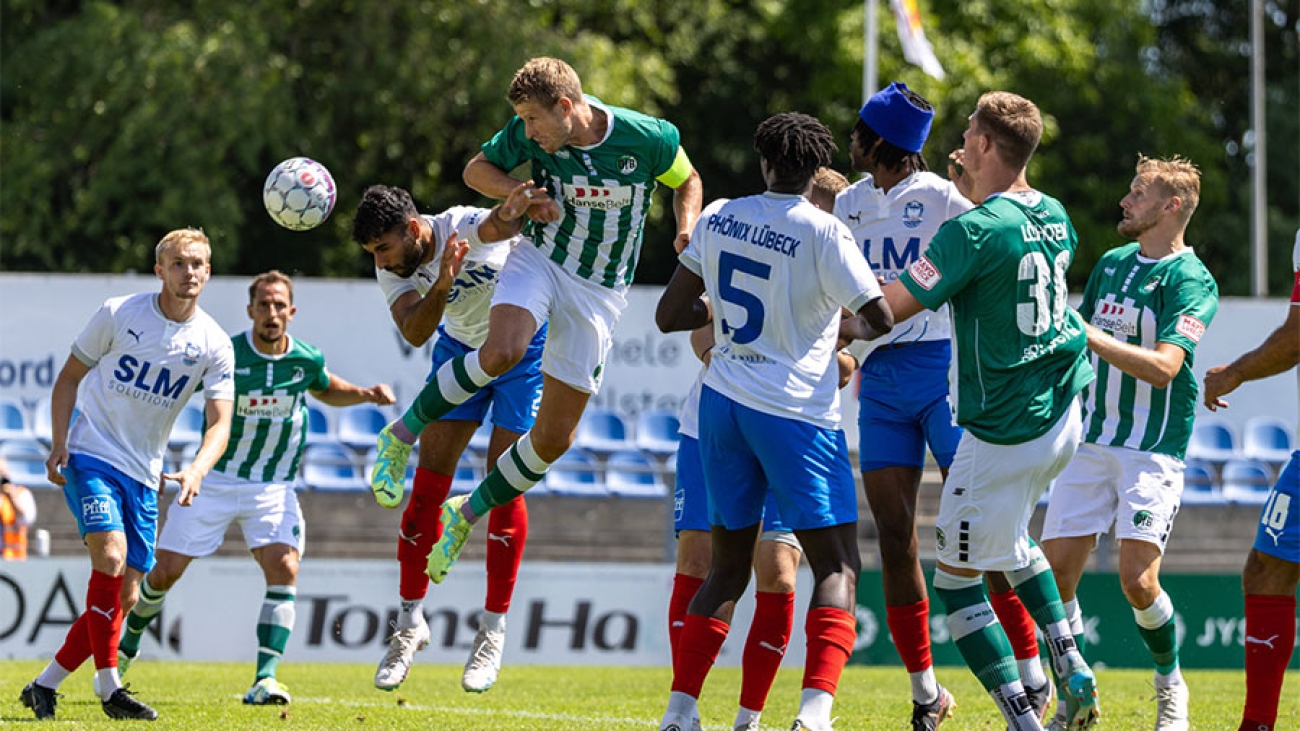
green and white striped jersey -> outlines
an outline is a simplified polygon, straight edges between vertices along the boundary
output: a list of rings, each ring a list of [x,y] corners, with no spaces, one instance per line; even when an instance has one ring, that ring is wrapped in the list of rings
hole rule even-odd
[[[1090,274],[1079,312],[1091,324],[1123,342],[1151,350],[1161,341],[1175,344],[1187,352],[1180,370],[1166,388],[1158,388],[1123,372],[1092,353],[1091,360],[1098,379],[1084,393],[1085,442],[1162,453],[1182,459],[1190,437],[1199,388],[1192,370],[1195,347],[1218,309],[1218,290],[1215,280],[1190,247],[1158,260],[1142,256],[1138,242],[1107,251]]]
[[[561,205],[563,215],[559,220],[542,226],[529,222],[525,232],[552,261],[579,277],[615,289],[631,283],[639,255],[644,224],[651,205],[657,178],[673,167],[680,143],[680,132],[669,122],[626,109],[605,105],[588,95],[587,102],[607,115],[608,122],[605,139],[590,147],[567,146],[550,155],[526,136],[524,122],[517,116],[481,148],[487,160],[507,172],[525,163],[531,163],[531,178]]]
[[[1094,376],[1085,356],[1086,335],[1080,315],[1068,307],[1065,273],[1077,248],[1077,235],[1061,203],[1036,191],[998,194],[981,205],[944,223],[933,238],[928,251],[897,279],[925,308],[935,310],[945,302],[951,303],[958,369],[957,422],[981,440],[999,445],[1020,444],[1044,435],[1061,418],[1075,397]]]
[[[291,337],[289,349],[282,355],[269,355],[258,352],[253,344],[251,330],[231,337],[235,355],[235,402],[230,437],[226,450],[213,469],[234,478],[258,482],[292,482],[297,476],[308,428],[307,391],[322,391],[328,389],[330,378],[321,352],[313,346]]]

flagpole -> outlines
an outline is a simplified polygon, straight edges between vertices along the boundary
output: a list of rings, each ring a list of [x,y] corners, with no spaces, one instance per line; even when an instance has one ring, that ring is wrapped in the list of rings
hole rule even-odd
[[[878,65],[877,53],[878,41],[878,21],[876,9],[876,0],[864,0],[864,54],[863,77],[863,90],[862,99],[864,104],[877,89]]]
[[[1252,296],[1263,297],[1268,293],[1267,270],[1268,264],[1266,119],[1264,93],[1265,62],[1264,57],[1263,0],[1252,0],[1250,26],[1252,55],[1251,64],[1251,82],[1253,143],[1252,150],[1253,165],[1252,196]]]

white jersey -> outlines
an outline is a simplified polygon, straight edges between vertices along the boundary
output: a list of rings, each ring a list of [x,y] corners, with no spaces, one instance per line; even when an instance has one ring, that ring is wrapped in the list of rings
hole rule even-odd
[[[453,231],[469,242],[469,250],[464,258],[461,270],[449,292],[442,325],[448,335],[471,348],[481,347],[487,336],[492,297],[499,274],[509,253],[520,238],[516,237],[499,242],[483,243],[478,234],[479,225],[490,215],[490,209],[456,206],[434,216],[424,215],[425,220],[432,226],[434,252],[429,262],[421,265],[410,277],[403,277],[377,268],[377,278],[390,307],[404,293],[414,291],[423,296],[431,289],[438,276],[445,242]]]
[[[974,207],[951,182],[929,172],[916,172],[905,178],[886,192],[877,187],[870,175],[839,193],[834,204],[834,215],[848,226],[873,271],[887,283],[892,282],[925,253],[934,234],[945,221]],[[935,311],[924,310],[908,319],[896,323],[893,331],[863,349],[868,351],[878,345],[949,339],[952,331],[947,303]]]
[[[684,399],[679,412],[679,435],[698,439],[699,433],[698,419],[701,389],[708,371],[707,366],[702,366],[696,379]]]
[[[234,400],[234,361],[230,336],[201,308],[183,323],[168,319],[158,307],[158,294],[145,293],[108,299],[73,343],[72,354],[91,369],[81,383],[77,404],[81,415],[73,422],[69,436],[69,451],[99,458],[144,484],[158,490],[166,445],[176,418],[201,383],[208,400]]]
[[[714,309],[715,344],[704,384],[742,405],[768,414],[801,420],[825,428],[838,428],[840,417],[837,369],[829,367],[836,351],[841,306],[855,311],[882,294],[876,278],[845,225],[798,195],[767,193],[729,201],[715,201],[701,214],[686,250],[680,256],[681,263],[703,279]]]

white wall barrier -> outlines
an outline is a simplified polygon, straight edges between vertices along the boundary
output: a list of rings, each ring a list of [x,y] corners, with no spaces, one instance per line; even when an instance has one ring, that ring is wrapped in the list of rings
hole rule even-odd
[[[523,563],[509,613],[505,660],[506,664],[606,665],[670,665],[666,616],[674,569],[668,564]],[[309,556],[303,563],[298,587],[296,623],[285,662],[343,661],[375,664],[382,655],[398,611],[398,567],[396,561],[312,560]],[[213,558],[196,561],[168,595],[164,609],[141,645],[148,659],[199,661],[253,661],[256,654],[255,627],[264,590],[261,569],[249,558]],[[85,558],[0,563],[0,659],[51,658],[71,624],[82,610],[90,568]],[[475,633],[486,584],[483,564],[469,562],[457,566],[444,584],[432,586],[424,602],[433,638],[418,662],[463,664]],[[736,622],[718,663],[737,667],[753,610],[752,584],[736,613]],[[800,600],[786,662],[801,665],[804,651],[803,628],[806,601]],[[797,595],[810,597],[811,574],[801,570]]]

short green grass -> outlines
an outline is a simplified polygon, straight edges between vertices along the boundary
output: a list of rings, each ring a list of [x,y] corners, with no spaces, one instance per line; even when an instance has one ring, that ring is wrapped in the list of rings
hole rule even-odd
[[[142,699],[161,713],[155,729],[213,730],[268,729],[366,729],[549,730],[557,728],[656,729],[668,692],[671,672],[666,668],[506,666],[498,686],[484,695],[465,694],[459,687],[459,666],[417,664],[403,688],[390,694],[377,691],[371,685],[373,666],[352,664],[301,665],[286,661],[279,674],[295,698],[288,707],[248,707],[239,701],[251,682],[251,664],[145,662],[133,666],[127,678]],[[911,706],[902,668],[854,667],[847,668],[835,706],[837,731],[904,729]],[[1103,670],[1099,672],[1104,729],[1150,729],[1154,717],[1149,671]],[[1188,671],[1192,694],[1192,729],[1236,729],[1244,696],[1244,674],[1239,671]],[[943,725],[943,731],[1001,731],[1005,726],[988,698],[965,668],[939,668],[940,681],[952,689],[959,702],[957,716]],[[123,724],[106,719],[91,692],[91,671],[85,666],[63,684],[58,721],[48,728],[121,729]],[[739,687],[739,669],[718,667],[710,676],[701,706],[705,729],[729,731]],[[37,661],[0,661],[0,725],[32,721],[32,715],[17,700],[20,689],[45,666]],[[764,715],[764,728],[787,729],[796,711],[801,673],[796,667],[781,672]],[[1279,729],[1300,729],[1300,673],[1291,672],[1284,690]]]

